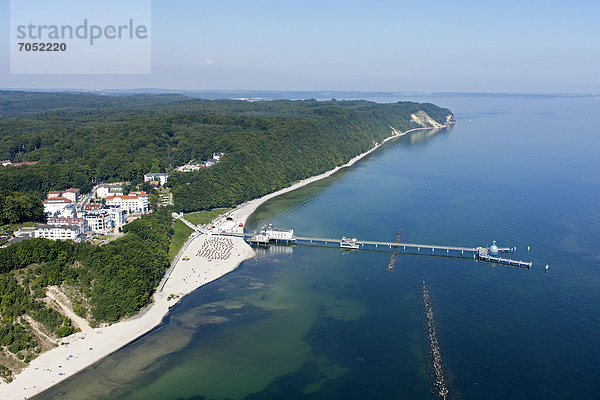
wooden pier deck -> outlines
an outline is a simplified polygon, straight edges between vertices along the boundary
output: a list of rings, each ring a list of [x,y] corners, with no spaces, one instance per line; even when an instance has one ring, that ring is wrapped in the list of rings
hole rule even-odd
[[[532,267],[532,262],[526,262],[519,260],[515,260],[498,257],[492,257],[494,256],[480,254],[479,257],[480,260],[490,262],[523,268],[527,268],[528,269]]]
[[[490,254],[488,248],[484,247],[469,247],[407,243],[378,241],[358,240],[361,249],[395,251],[396,253],[431,256],[459,258],[466,258],[505,265],[528,269],[532,267],[532,262],[528,262],[504,258]],[[296,244],[300,245],[304,244],[325,245],[340,245],[342,239],[316,237],[294,236],[294,240],[290,241],[279,241],[278,243],[285,242],[289,244]],[[253,234],[228,234],[232,236],[244,237],[249,243],[262,244],[266,245],[268,242],[262,243],[252,242]],[[498,248],[498,253],[508,253],[512,251],[512,248]]]
[[[406,253],[428,255],[450,255],[454,257],[466,256],[471,258],[478,253],[479,248],[471,247],[465,247],[438,245],[419,244],[411,243],[394,242],[374,241],[359,240],[360,248],[370,247],[374,249],[385,248],[391,249],[395,247],[399,253]],[[296,242],[302,242],[332,244],[339,244],[342,240],[331,238],[307,237],[296,236]]]

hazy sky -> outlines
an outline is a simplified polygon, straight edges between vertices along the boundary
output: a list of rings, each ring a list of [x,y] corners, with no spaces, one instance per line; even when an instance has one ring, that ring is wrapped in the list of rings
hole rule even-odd
[[[517,92],[540,93],[600,93],[600,0],[479,1],[463,0],[318,1],[222,0],[218,1],[152,0],[152,73],[148,75],[9,75],[9,0],[0,0],[0,88],[159,88],[209,90],[220,89],[311,90],[451,91]]]

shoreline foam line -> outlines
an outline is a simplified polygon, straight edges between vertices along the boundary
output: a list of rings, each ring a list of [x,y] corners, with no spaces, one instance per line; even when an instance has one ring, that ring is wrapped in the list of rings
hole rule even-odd
[[[254,250],[241,238],[233,238],[233,258],[229,260],[193,260],[182,262],[181,256],[193,253],[210,235],[202,234],[189,238],[172,265],[162,278],[153,296],[153,302],[136,315],[106,327],[96,328],[88,332],[80,332],[61,339],[61,345],[42,354],[35,359],[9,383],[0,383],[0,398],[5,399],[27,399],[39,394],[124,347],[160,324],[169,311],[170,307],[180,301],[182,297],[236,269],[242,262],[254,256]],[[241,223],[245,226],[247,220],[261,204],[273,198],[332,175],[340,169],[351,166],[389,141],[415,131],[447,128],[448,124],[437,127],[415,128],[402,132],[391,127],[393,134],[363,153],[356,156],[343,165],[323,173],[300,181],[280,190],[242,204],[227,214],[237,223]],[[177,294],[179,298],[168,300],[169,294]]]

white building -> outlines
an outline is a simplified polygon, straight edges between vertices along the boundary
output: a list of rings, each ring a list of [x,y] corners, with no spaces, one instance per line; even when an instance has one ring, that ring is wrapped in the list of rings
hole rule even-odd
[[[115,228],[119,228],[120,227],[126,222],[125,213],[125,212],[121,207],[117,206],[109,206],[108,209],[109,214],[113,220]]]
[[[106,205],[111,206],[118,206],[128,214],[133,213],[147,213],[149,209],[148,204],[148,198],[146,192],[142,191],[134,191],[125,196],[110,196],[106,198]]]
[[[81,234],[80,229],[78,225],[53,225],[47,224],[45,225],[38,225],[35,230],[34,235],[35,238],[44,238],[52,240],[74,240],[78,239]]]
[[[48,218],[47,224],[53,226],[70,225],[78,227],[80,232],[83,233],[88,230],[87,221],[83,218],[79,218],[57,217]]]
[[[101,184],[103,185],[99,185],[96,191],[96,197],[99,198],[105,198],[109,196],[118,196],[123,195],[123,189],[121,184]]]
[[[190,172],[199,170],[205,166],[202,164],[200,164],[191,162],[189,163],[184,165],[176,168],[176,171],[183,172]]]
[[[213,159],[217,161],[217,162],[220,161],[221,157],[225,154],[224,153],[218,152],[213,152]]]
[[[281,229],[277,228],[270,224],[262,227],[259,232],[250,239],[250,242],[261,244],[267,244],[273,240],[278,241],[282,241],[292,243],[296,241],[293,234],[293,229]]]
[[[168,174],[166,173],[149,173],[144,175],[144,182],[157,181],[158,181],[161,186],[165,185],[168,179]]]
[[[272,225],[268,225],[262,228],[264,232],[270,239],[279,240],[292,240],[294,235],[293,234],[293,229],[281,229],[277,228]]]
[[[54,214],[55,217],[70,218],[76,218],[77,216],[77,209],[75,205],[76,204],[70,203],[64,208]]]
[[[50,216],[53,216],[60,213],[62,211],[68,206],[72,204],[71,200],[63,197],[57,196],[59,197],[51,197],[43,202],[44,208],[44,213]]]
[[[115,227],[115,223],[109,209],[104,208],[96,210],[87,212],[84,215],[89,230],[98,233],[107,233]]]
[[[62,197],[64,197],[72,201],[72,202],[76,202],[79,198],[81,194],[80,189],[76,188],[70,188],[62,192]]]
[[[57,198],[62,197],[67,199],[71,201],[72,202],[76,202],[79,198],[81,194],[80,189],[76,188],[71,188],[64,191],[52,191],[48,192],[47,197],[47,199]]]

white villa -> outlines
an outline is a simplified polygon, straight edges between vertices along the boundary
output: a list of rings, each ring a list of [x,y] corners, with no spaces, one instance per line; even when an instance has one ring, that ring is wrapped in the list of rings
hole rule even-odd
[[[219,152],[213,152],[212,158],[207,160],[203,162],[197,163],[192,161],[182,166],[176,168],[177,171],[184,172],[190,172],[199,170],[204,167],[210,167],[220,162],[221,158],[225,153]],[[151,174],[146,174],[149,175]]]
[[[142,191],[132,191],[128,195],[112,196],[106,197],[106,205],[111,206],[118,206],[128,214],[133,213],[141,213],[143,214],[148,212],[149,208],[148,198],[146,192]]]
[[[52,217],[48,219],[47,224],[49,225],[56,226],[69,225],[78,227],[80,232],[83,233],[88,230],[87,221],[83,218],[59,217]]]
[[[52,240],[77,240],[82,233],[78,225],[55,225],[46,224],[42,225],[38,225],[34,232],[34,238],[44,238]]]
[[[96,192],[96,197],[99,198],[105,198],[109,196],[116,196],[123,195],[123,191],[122,184],[118,183],[119,184],[102,184],[97,187]]]
[[[44,213],[48,215],[53,216],[60,213],[68,206],[72,204],[72,201],[66,198],[61,196],[55,197],[50,197],[43,202],[44,208]]]
[[[144,175],[144,182],[157,181],[158,181],[161,186],[165,185],[168,179],[168,174],[166,173],[148,173]]]

